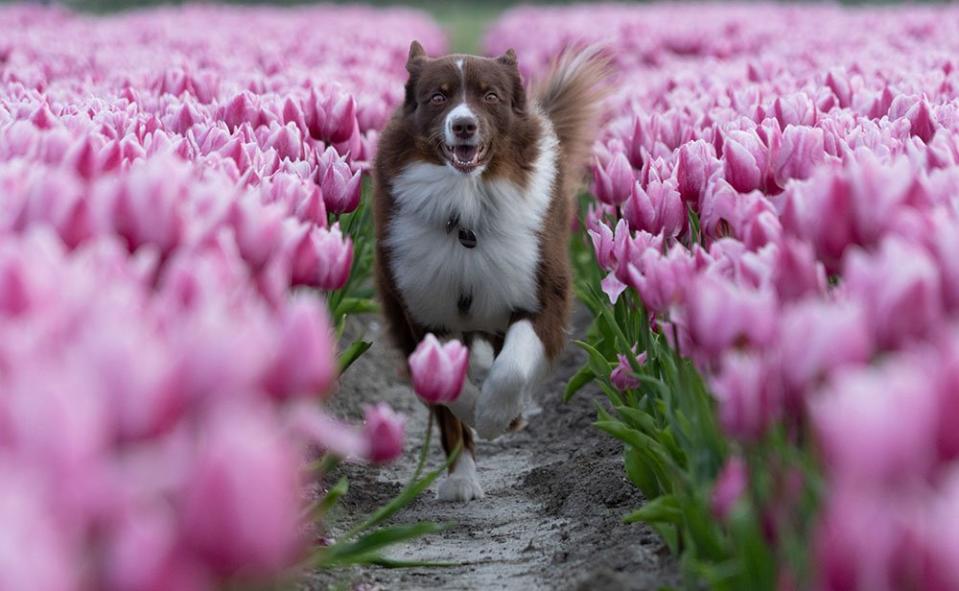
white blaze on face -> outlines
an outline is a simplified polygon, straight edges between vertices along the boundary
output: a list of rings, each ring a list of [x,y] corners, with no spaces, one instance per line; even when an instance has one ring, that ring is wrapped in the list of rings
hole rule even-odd
[[[458,99],[458,103],[450,111],[447,115],[444,121],[444,132],[446,144],[452,146],[460,143],[475,144],[479,144],[479,134],[477,133],[471,141],[464,142],[456,137],[452,129],[453,123],[456,119],[463,117],[468,117],[475,120],[476,116],[467,104],[466,97],[465,68],[464,68],[465,58],[460,58],[456,60],[457,69],[459,69],[461,78],[461,93]]]

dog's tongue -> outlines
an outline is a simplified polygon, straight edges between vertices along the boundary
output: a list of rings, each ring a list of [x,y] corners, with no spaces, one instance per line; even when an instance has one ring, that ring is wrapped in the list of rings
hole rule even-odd
[[[477,146],[469,145],[459,145],[454,147],[454,152],[457,159],[462,162],[472,162],[477,152]]]

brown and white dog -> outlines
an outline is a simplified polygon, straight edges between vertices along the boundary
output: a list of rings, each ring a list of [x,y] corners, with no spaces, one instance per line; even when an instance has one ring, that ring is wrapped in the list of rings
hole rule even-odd
[[[382,134],[374,167],[377,283],[390,335],[407,357],[427,332],[463,339],[469,345],[486,339],[496,354],[481,390],[469,383],[455,404],[433,407],[447,454],[462,443],[463,452],[438,490],[440,499],[466,501],[484,495],[476,474],[472,426],[483,438],[495,438],[521,419],[523,399],[542,377],[565,345],[571,302],[571,271],[567,252],[574,198],[594,136],[607,63],[596,49],[565,53],[528,98],[512,49],[497,59],[455,54],[431,60],[415,40],[410,47],[405,99]]]

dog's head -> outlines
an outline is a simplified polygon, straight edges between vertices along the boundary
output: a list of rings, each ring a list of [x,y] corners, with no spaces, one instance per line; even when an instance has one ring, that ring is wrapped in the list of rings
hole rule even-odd
[[[510,50],[498,58],[455,55],[432,59],[428,57],[420,44],[415,41],[411,44],[407,66],[409,77],[406,87],[404,112],[419,150],[432,160],[448,163],[455,170],[466,175],[482,172],[486,166],[504,152],[512,129],[527,117],[527,100],[514,52]]]

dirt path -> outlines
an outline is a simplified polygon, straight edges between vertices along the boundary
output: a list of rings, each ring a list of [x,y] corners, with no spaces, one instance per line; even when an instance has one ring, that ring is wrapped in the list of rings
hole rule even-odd
[[[654,590],[676,582],[676,566],[657,536],[643,524],[622,524],[621,516],[640,505],[643,498],[625,479],[622,464],[622,446],[593,428],[595,391],[583,390],[568,405],[561,402],[563,386],[582,361],[582,354],[570,345],[538,398],[541,413],[531,417],[527,429],[492,442],[480,442],[477,451],[479,472],[487,497],[464,505],[436,501],[435,487],[393,518],[396,524],[427,520],[454,524],[441,534],[397,548],[389,555],[401,559],[466,562],[458,567],[390,570],[369,568],[318,574],[310,580],[311,589],[344,588],[399,590],[432,589],[468,590],[511,589]],[[367,327],[367,336],[377,344],[348,371],[334,407],[339,414],[355,419],[361,416],[361,404],[383,399],[408,416],[406,453],[398,463],[379,470],[353,466],[344,469],[350,481],[350,492],[335,523],[333,534],[375,509],[399,491],[414,469],[427,418],[426,410],[396,376],[397,357],[379,337],[379,325],[374,322]],[[429,460],[432,467],[440,465],[443,455],[435,443]],[[577,324],[584,326],[586,318],[579,318]]]

